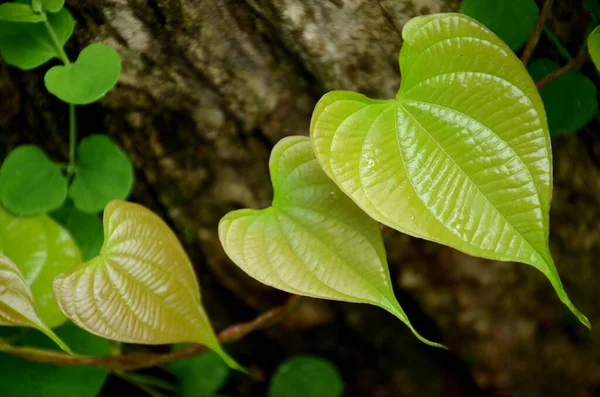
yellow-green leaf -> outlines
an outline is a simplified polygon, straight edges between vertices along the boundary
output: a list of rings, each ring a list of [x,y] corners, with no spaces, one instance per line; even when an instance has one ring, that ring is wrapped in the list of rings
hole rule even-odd
[[[316,159],[308,137],[290,137],[282,140],[273,149],[270,161],[270,168],[274,194],[272,206],[262,210],[243,209],[227,214],[219,223],[219,236],[224,249],[233,262],[251,276],[265,284],[296,294],[327,299],[370,304],[384,308],[408,325],[419,339],[431,345],[440,346],[421,337],[414,329],[394,296],[379,225],[358,208],[353,202],[340,191],[321,169]]]
[[[194,342],[208,346],[220,355],[231,367],[239,369],[238,364],[226,354],[219,344],[201,303],[199,286],[190,261],[176,236],[158,216],[141,205],[115,200],[107,205],[104,212],[104,244],[98,256],[57,277],[54,281],[54,292],[61,309],[71,321],[91,333],[110,339],[123,342],[145,344],[168,344],[180,342]]]
[[[387,101],[373,100],[352,92],[331,92],[318,103],[313,115],[311,133],[316,155],[324,170],[346,194],[374,219],[405,233],[444,244],[473,255],[500,260],[522,262],[534,266],[547,276],[561,299],[584,324],[589,325],[588,320],[576,309],[565,292],[549,251],[548,243],[549,223],[548,218],[552,187],[551,151],[547,120],[543,104],[534,83],[518,58],[498,37],[472,18],[458,14],[440,14],[415,18],[405,25],[403,35],[405,41],[400,56],[402,83],[396,99]]]
[[[15,326],[36,328],[45,334],[59,345],[64,351],[71,352],[68,348],[41,319],[37,310],[34,298],[30,289],[18,268],[9,258],[4,255],[0,254],[0,326]]]

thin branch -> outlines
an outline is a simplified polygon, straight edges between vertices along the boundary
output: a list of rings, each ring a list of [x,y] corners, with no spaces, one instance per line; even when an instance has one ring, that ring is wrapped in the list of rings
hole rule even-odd
[[[553,0],[546,0],[541,12],[540,16],[532,33],[528,41],[521,57],[521,61],[526,67],[538,43],[544,27],[546,21],[549,16],[553,4]]]
[[[581,55],[568,64],[561,68],[553,72],[540,81],[536,83],[536,88],[540,89],[556,79],[562,75],[570,71],[587,60],[588,60],[590,56],[589,52],[586,51],[583,55]]]
[[[105,368],[118,371],[133,370],[155,366],[171,361],[193,357],[204,353],[209,350],[205,346],[197,344],[191,344],[179,349],[166,353],[159,354],[153,353],[126,354],[122,355],[102,357],[90,357],[65,354],[57,351],[40,349],[28,347],[17,347],[0,343],[0,352],[8,353],[32,361],[60,365],[83,366],[92,366]],[[254,331],[268,328],[280,321],[295,307],[299,299],[297,295],[292,295],[285,304],[268,311],[248,322],[234,325],[223,330],[218,336],[220,343],[230,343],[238,341]]]

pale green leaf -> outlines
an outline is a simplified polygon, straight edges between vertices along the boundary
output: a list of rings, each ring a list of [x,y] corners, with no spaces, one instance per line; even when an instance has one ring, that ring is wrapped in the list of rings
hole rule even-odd
[[[44,23],[40,23],[10,22],[0,21],[0,52],[7,63],[25,70],[33,69],[41,65],[54,58],[60,58],[60,54],[55,47]],[[73,31],[74,25],[74,21],[69,11],[64,8],[55,14],[50,14],[47,16],[48,22],[53,28],[61,45],[63,45],[67,42]]]
[[[116,199],[127,199],[133,187],[134,175],[133,167],[126,153],[105,135],[91,135],[81,141],[77,150],[79,162],[77,172],[72,184],[69,189],[69,196],[78,210],[88,213],[99,213],[109,201]]]
[[[18,268],[9,258],[0,253],[0,326],[9,326],[30,327],[38,329],[54,341],[65,351],[70,352],[69,348],[64,344],[42,320],[37,310],[34,298],[30,289]]]
[[[262,210],[245,209],[232,212],[223,217],[219,225],[219,238],[226,252],[235,264],[251,276],[265,284],[296,294],[320,298],[371,304],[384,308],[406,323],[419,339],[434,346],[440,346],[421,337],[414,329],[394,296],[379,225],[358,208],[351,200],[342,193],[320,168],[317,162],[309,139],[305,137],[290,137],[282,140],[273,149],[270,161],[270,168],[274,194],[272,206]]]
[[[167,344],[181,342],[195,342],[208,346],[220,355],[232,368],[241,368],[224,351],[217,340],[200,300],[199,286],[190,261],[176,236],[158,216],[141,205],[120,201],[113,201],[106,206],[104,213],[104,229],[105,241],[99,256],[55,278],[54,283],[54,292],[61,309],[71,321],[89,332],[110,339],[123,342],[145,344]]]
[[[100,43],[94,43],[82,50],[77,60],[73,64],[55,66],[46,73],[44,80],[47,90],[63,101],[71,104],[82,105],[91,103],[103,97],[117,82],[121,72],[121,66],[119,54],[111,47]]]
[[[576,132],[590,122],[598,112],[597,90],[594,83],[586,76],[578,71],[572,70],[560,76],[539,90],[547,113],[549,129],[552,136],[564,135]],[[528,66],[528,70],[534,80],[539,81],[558,69],[560,65],[553,61],[545,59],[534,59]]]
[[[591,58],[595,65],[600,72],[600,26],[597,26],[588,37],[588,48]]]
[[[278,368],[270,382],[268,397],[341,397],[343,392],[343,383],[340,374],[334,365],[328,361],[317,357],[307,356],[297,356],[284,363]]]
[[[36,215],[57,209],[63,204],[67,195],[67,180],[62,174],[60,169],[39,147],[32,145],[23,145],[14,149],[4,161],[0,170],[0,200],[3,206],[18,215]]]
[[[0,21],[15,22],[24,22],[35,23],[42,22],[46,19],[44,15],[34,13],[33,10],[29,4],[11,3],[5,3],[0,5]]]
[[[494,32],[514,51],[519,50],[527,41],[535,27],[539,16],[539,10],[534,0],[464,0],[461,5],[461,12],[477,20]]]
[[[30,288],[35,299],[37,309],[44,323],[53,328],[63,323],[67,319],[60,310],[53,295],[52,282],[57,275],[72,268],[81,261],[80,253],[75,243],[67,231],[46,215],[34,217],[15,217],[0,207],[0,251],[16,264]]]
[[[552,187],[551,148],[544,107],[533,81],[520,61],[500,39],[477,21],[461,14],[440,14],[415,18],[405,25],[403,35],[405,41],[400,56],[402,84],[396,100],[378,101],[350,92],[331,92],[318,103],[313,115],[311,135],[317,157],[325,172],[371,217],[399,231],[454,247],[469,254],[498,260],[523,262],[536,267],[548,277],[563,302],[588,326],[588,321],[573,305],[564,290],[548,248],[549,223],[548,218]]]

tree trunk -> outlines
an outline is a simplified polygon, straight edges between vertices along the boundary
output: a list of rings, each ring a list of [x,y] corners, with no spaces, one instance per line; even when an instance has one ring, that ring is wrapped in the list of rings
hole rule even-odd
[[[333,89],[354,90],[375,98],[393,98],[401,81],[397,63],[403,24],[416,15],[458,10],[458,0],[74,0],[66,2],[77,21],[75,37],[67,48],[72,55],[91,42],[100,41],[115,46],[123,59],[123,72],[119,84],[100,104],[78,108],[80,134],[109,133],[129,153],[136,167],[137,180],[133,199],[152,207],[174,227],[190,251],[201,279],[203,298],[216,328],[246,319],[282,301],[285,295],[251,280],[228,260],[218,242],[216,227],[220,218],[228,211],[242,207],[261,208],[269,205],[272,195],[268,171],[270,147],[287,135],[307,135],[312,109],[322,94]],[[559,271],[574,302],[589,316],[593,326],[591,333],[576,323],[556,297],[545,277],[529,266],[473,258],[444,247],[386,230],[390,265],[400,299],[424,333],[449,345],[451,353],[437,352],[416,342],[406,327],[375,307],[306,300],[283,325],[231,347],[235,355],[266,379],[276,365],[291,354],[310,353],[331,358],[342,370],[348,396],[383,396],[489,395],[492,391],[591,396],[600,384],[599,284],[600,274],[600,139],[590,131],[554,140],[555,187],[551,218],[551,246]],[[0,63],[0,124],[9,148],[26,141],[39,143],[58,158],[67,158],[66,107],[43,91],[43,70],[22,73]],[[256,382],[239,375],[232,381],[230,394],[263,396],[266,382]]]

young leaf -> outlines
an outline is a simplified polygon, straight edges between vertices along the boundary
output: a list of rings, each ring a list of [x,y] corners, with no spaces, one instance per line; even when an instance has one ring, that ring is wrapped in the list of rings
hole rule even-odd
[[[591,58],[595,65],[600,72],[600,26],[597,26],[588,37],[588,48]]]
[[[340,375],[337,369],[328,361],[317,357],[305,356],[297,356],[284,363],[278,368],[270,382],[268,397],[341,397],[343,390],[343,383]]]
[[[569,71],[540,89],[540,93],[548,116],[548,123],[551,135],[558,136],[576,132],[590,122],[598,111],[597,90],[594,83],[587,77],[578,71]],[[539,81],[560,67],[557,63],[546,59],[535,59],[528,65],[528,70],[534,80]]]
[[[463,0],[461,7],[461,12],[477,20],[486,26],[495,33],[514,51],[519,50],[527,41],[535,27],[539,14],[539,10],[534,0]]]
[[[213,397],[225,384],[230,374],[230,370],[215,352],[209,352],[189,359],[174,361],[169,363],[169,367],[178,380],[179,388],[178,397]]]
[[[70,349],[53,332],[41,319],[35,305],[34,298],[30,289],[16,265],[10,259],[4,255],[0,254],[0,326],[15,326],[36,328],[45,334],[64,350],[70,353]]]
[[[105,241],[99,256],[57,277],[54,281],[54,292],[61,309],[71,321],[89,332],[106,338],[123,342],[145,344],[167,344],[181,342],[196,342],[207,346],[219,354],[230,367],[240,369],[237,363],[226,354],[217,340],[200,300],[200,291],[191,263],[176,236],[159,217],[141,205],[120,201],[112,201],[106,207],[104,213],[104,229]]]
[[[6,158],[0,169],[0,200],[3,206],[15,214],[28,216],[36,215],[57,209],[63,204],[67,195],[67,182],[60,169],[39,147],[32,145],[23,145],[14,149]]]
[[[121,149],[105,135],[91,135],[81,141],[77,150],[79,162],[76,175],[69,189],[69,196],[78,210],[88,213],[97,213],[103,210],[108,202],[114,199],[126,199],[132,191],[134,175],[133,167],[125,152]]]
[[[0,21],[17,22],[26,22],[33,23],[42,22],[46,20],[45,16],[40,14],[36,14],[33,10],[29,4],[11,3],[5,3],[0,5]]]
[[[111,47],[100,43],[94,43],[85,48],[74,63],[70,65],[61,65],[51,68],[46,74],[44,79],[47,90],[63,101],[71,104],[82,105],[91,103],[103,97],[117,82],[121,72],[121,66],[119,54]]]
[[[0,355],[0,397],[93,397],[97,396],[109,373],[106,369],[87,366],[63,366],[37,363],[9,355]],[[90,334],[76,327],[70,322],[56,329],[56,334],[64,340],[76,353],[91,356],[109,356],[108,341]],[[54,349],[47,339],[36,333],[29,333],[22,342],[23,345],[47,349]]]
[[[46,215],[34,217],[20,218],[12,215],[0,207],[0,239],[2,243],[1,252],[9,258],[16,264],[33,293],[38,311],[44,323],[53,328],[63,323],[66,319],[60,310],[53,295],[52,288],[52,280],[59,274],[70,269],[82,260],[79,251],[70,234]]]
[[[48,11],[54,13],[55,13],[59,12],[64,6],[64,4],[65,0],[41,0],[43,8]]]
[[[327,299],[370,304],[384,308],[404,322],[420,340],[433,346],[440,346],[421,337],[413,327],[394,296],[379,225],[364,213],[336,187],[318,165],[309,139],[305,137],[289,137],[280,141],[273,149],[270,161],[270,168],[274,194],[272,206],[262,210],[245,209],[232,212],[222,218],[219,225],[219,238],[227,254],[235,264],[252,277],[270,286],[296,294]]]
[[[68,199],[62,207],[49,215],[68,230],[76,242],[82,254],[82,260],[87,261],[98,255],[102,246],[104,240],[103,227],[102,222],[96,214],[90,214],[84,213],[76,209]]]
[[[13,66],[26,70],[33,69],[41,65],[54,58],[60,58],[60,54],[55,47],[46,27],[44,23],[5,22],[0,20],[0,52],[7,63]],[[73,31],[74,23],[72,15],[64,8],[57,13],[47,15],[48,22],[53,28],[61,45],[63,45],[67,42]]]
[[[549,213],[552,185],[550,142],[544,107],[534,84],[521,62],[499,38],[475,20],[461,14],[440,14],[414,18],[405,25],[403,35],[405,41],[400,56],[402,84],[396,99],[387,101],[373,100],[352,92],[333,92],[324,96],[315,108],[311,125],[311,135],[317,157],[326,173],[371,217],[393,228],[411,235],[447,245],[472,255],[499,260],[523,262],[534,266],[547,276],[560,298],[585,325],[588,321],[572,304],[563,288],[548,248]]]

